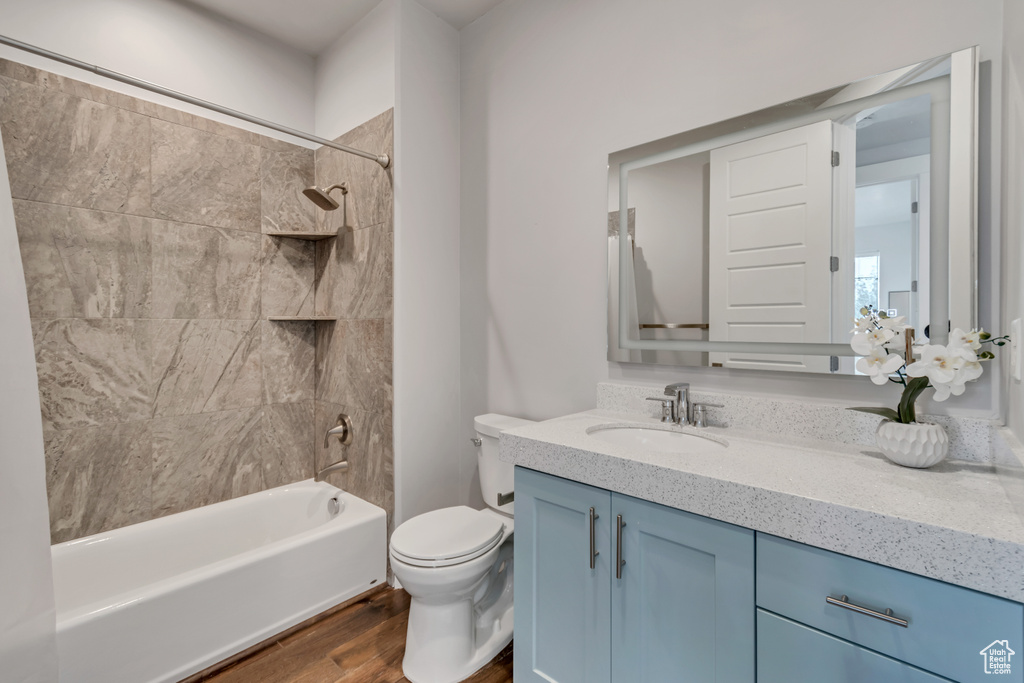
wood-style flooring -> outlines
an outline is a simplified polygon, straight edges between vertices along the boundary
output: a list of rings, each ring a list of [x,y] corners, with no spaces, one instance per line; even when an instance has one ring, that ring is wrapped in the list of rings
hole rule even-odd
[[[223,669],[200,679],[204,683],[410,683],[403,675],[401,666],[404,650],[410,598],[406,591],[387,588],[364,597],[326,617],[276,640]],[[498,657],[469,679],[466,683],[508,683],[512,681],[512,647],[511,643]]]

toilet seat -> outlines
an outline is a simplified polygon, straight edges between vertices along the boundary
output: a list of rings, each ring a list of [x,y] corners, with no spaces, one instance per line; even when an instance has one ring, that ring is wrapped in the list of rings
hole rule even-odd
[[[506,524],[495,515],[463,506],[456,506],[425,513],[407,521],[398,527],[392,535],[390,546],[393,558],[410,565],[424,567],[444,567],[464,563],[486,554],[500,543],[505,534]]]

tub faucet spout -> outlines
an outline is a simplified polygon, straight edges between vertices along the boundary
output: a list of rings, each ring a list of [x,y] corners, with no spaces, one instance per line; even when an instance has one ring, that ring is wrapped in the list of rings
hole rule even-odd
[[[347,471],[349,467],[349,464],[347,460],[343,460],[334,463],[317,472],[314,478],[315,482],[322,482],[328,474],[337,471]]]

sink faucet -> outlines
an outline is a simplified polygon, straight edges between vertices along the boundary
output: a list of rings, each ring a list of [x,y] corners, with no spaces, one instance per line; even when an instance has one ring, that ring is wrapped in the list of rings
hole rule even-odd
[[[693,422],[693,412],[690,397],[690,387],[689,383],[675,383],[665,386],[664,395],[675,398],[675,423],[678,425],[691,425]]]

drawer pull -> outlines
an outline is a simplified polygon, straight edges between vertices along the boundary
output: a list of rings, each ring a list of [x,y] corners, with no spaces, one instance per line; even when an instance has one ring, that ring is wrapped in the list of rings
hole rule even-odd
[[[826,596],[826,603],[846,609],[878,619],[907,629],[909,621],[893,616],[892,609],[886,608],[884,612],[880,612],[861,606],[851,603],[846,595],[842,595],[839,599],[834,598],[830,596]]]

